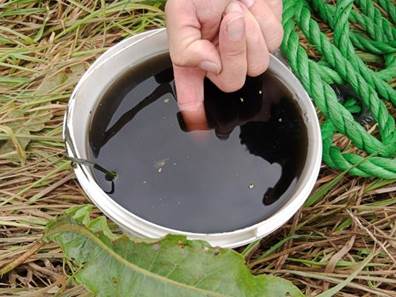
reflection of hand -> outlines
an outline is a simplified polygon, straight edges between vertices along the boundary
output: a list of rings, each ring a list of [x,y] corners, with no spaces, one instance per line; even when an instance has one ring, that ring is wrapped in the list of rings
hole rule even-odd
[[[271,80],[263,79],[261,76],[256,78],[248,78],[245,87],[237,92],[231,93],[226,95],[209,81],[205,82],[205,94],[204,109],[207,116],[203,119],[197,120],[191,126],[191,122],[185,123],[185,112],[178,114],[183,131],[206,130],[214,129],[218,138],[227,139],[232,132],[236,127],[241,126],[249,122],[266,122],[270,120],[271,114],[271,106],[279,102],[280,90],[271,86]]]
[[[269,53],[279,47],[282,37],[282,28],[280,24],[281,12],[281,0],[241,0],[246,6],[235,0],[168,0],[166,10],[171,56],[174,66],[176,85],[179,105],[187,122],[197,122],[205,116],[203,105],[203,82],[205,75],[222,90],[228,92],[236,91],[242,87],[245,81],[246,75],[253,76],[259,75],[268,67]]]

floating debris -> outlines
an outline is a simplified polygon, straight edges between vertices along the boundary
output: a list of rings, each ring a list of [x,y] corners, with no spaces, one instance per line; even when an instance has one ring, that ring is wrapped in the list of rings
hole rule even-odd
[[[250,185],[249,183],[249,189],[254,189],[255,185],[256,184],[251,183]]]
[[[158,160],[160,161],[155,162],[154,167],[157,168],[157,169],[165,166],[169,160],[169,158],[165,158],[167,159]]]

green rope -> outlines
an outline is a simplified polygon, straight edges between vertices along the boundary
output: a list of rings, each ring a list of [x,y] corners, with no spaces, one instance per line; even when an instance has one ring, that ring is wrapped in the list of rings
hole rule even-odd
[[[396,39],[392,40],[387,43],[383,42],[382,37],[384,33],[381,27],[379,27],[373,22],[372,22],[366,17],[354,12],[353,17],[350,17],[350,21],[355,23],[359,23],[364,29],[369,30],[369,34],[374,40],[367,38],[358,32],[352,32],[350,37],[353,44],[357,47],[364,50],[371,52],[375,54],[385,54],[396,53]],[[331,5],[327,4],[322,0],[311,0],[313,7],[319,14],[322,19],[326,22],[334,29],[334,25],[335,7]]]
[[[386,43],[385,43],[381,41],[376,41],[368,39],[361,34],[359,33],[352,33],[350,37],[353,44],[360,49],[365,50],[374,54],[389,54],[396,53],[396,42]]]
[[[373,71],[367,67],[365,63],[357,56],[350,40],[350,34],[349,30],[348,17],[351,11],[352,7],[353,0],[343,1],[345,0],[340,0],[337,2],[337,6],[334,36],[335,45],[339,48],[341,52],[353,65],[368,83],[374,87],[380,96],[381,96],[385,99],[390,100],[396,105],[396,91],[388,84],[382,79],[377,77]]]
[[[378,4],[386,11],[393,22],[394,23],[396,24],[396,6],[389,0],[377,0]]]
[[[312,19],[310,11],[303,1],[297,1],[294,7],[296,16],[301,29],[308,39],[321,53],[328,63],[337,71],[344,81],[349,83],[354,90],[361,98],[366,107],[370,109],[378,122],[381,133],[385,138],[385,144],[393,137],[392,146],[387,148],[382,147],[380,155],[392,156],[396,150],[395,142],[396,138],[394,118],[390,116],[385,104],[379,99],[377,94],[371,85],[367,83],[365,79],[356,70],[351,62],[341,53],[339,49],[332,44],[324,33],[321,32],[318,24]],[[352,140],[361,138],[362,135],[354,135],[349,135]],[[369,136],[368,141],[373,144],[374,138],[367,133],[363,134]],[[347,134],[352,130],[348,127]],[[336,112],[335,117],[338,117],[338,112]],[[362,149],[366,150],[368,148],[360,147]],[[359,146],[359,141],[355,144]],[[315,87],[315,83],[311,85]],[[343,133],[346,131],[340,131]],[[377,151],[378,148],[373,151]]]
[[[355,2],[359,7],[363,13],[367,15],[367,18],[373,21],[373,23],[377,25],[377,27],[382,29],[382,35],[378,35],[377,38],[378,37],[385,41],[396,40],[396,30],[393,26],[382,14],[374,5],[374,3],[370,0],[355,0]]]
[[[391,102],[390,104],[396,105],[396,92],[388,82],[394,80],[396,67],[395,41],[396,31],[392,23],[386,19],[370,0],[355,0],[363,14],[359,13],[352,9],[353,0],[338,0],[336,6],[327,4],[322,0],[309,0],[321,18],[330,25],[334,32],[333,42],[321,31],[317,22],[313,20],[310,9],[306,0],[284,0],[284,9],[283,20],[285,35],[281,49],[288,60],[293,72],[297,75],[314,102],[326,119],[322,125],[323,144],[324,148],[323,157],[328,166],[345,171],[348,170],[350,174],[359,176],[392,179],[396,178],[396,131],[395,120],[383,100]],[[375,71],[369,68],[356,53],[354,46],[372,53],[382,55],[385,62],[386,68],[380,71]],[[355,119],[361,110],[366,110],[371,113],[377,123],[380,137],[376,137],[369,132],[359,123]],[[333,87],[334,84],[347,84],[354,92],[359,99],[360,106],[351,105],[349,100],[341,103]],[[344,152],[332,142],[336,132],[346,135],[357,149],[357,153]],[[300,37],[297,32],[301,32],[322,56],[322,60],[317,62],[309,58],[304,48],[299,43]],[[366,30],[367,35],[374,39],[365,38],[362,32],[351,31],[350,22],[357,23]],[[353,147],[348,147],[348,152]]]

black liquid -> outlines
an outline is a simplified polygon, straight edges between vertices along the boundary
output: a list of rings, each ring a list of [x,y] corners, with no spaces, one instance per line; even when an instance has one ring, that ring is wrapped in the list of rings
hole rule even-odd
[[[295,189],[306,159],[307,149],[307,137],[306,128],[298,107],[292,100],[292,96],[279,80],[267,73],[257,78],[249,78],[241,91],[231,94],[220,92],[210,81],[205,81],[205,108],[210,131],[199,131],[187,132],[182,117],[179,113],[174,93],[173,78],[168,55],[153,59],[126,73],[116,80],[104,95],[93,117],[90,133],[90,145],[93,161],[108,169],[118,172],[114,182],[109,181],[101,171],[93,169],[97,183],[118,203],[133,213],[149,221],[178,230],[203,233],[225,232],[247,227],[268,218],[285,204]]]

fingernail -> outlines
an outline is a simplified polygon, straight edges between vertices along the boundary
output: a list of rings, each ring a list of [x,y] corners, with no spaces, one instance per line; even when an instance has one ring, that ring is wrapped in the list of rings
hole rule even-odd
[[[227,25],[227,30],[229,39],[233,41],[239,41],[243,39],[245,32],[245,21],[242,15],[241,17],[237,17],[231,20]]]
[[[216,74],[220,73],[220,68],[216,63],[209,61],[204,61],[200,63],[199,66],[202,70]]]
[[[255,4],[255,0],[240,0],[241,2],[249,8]]]

